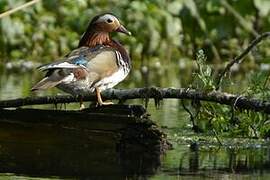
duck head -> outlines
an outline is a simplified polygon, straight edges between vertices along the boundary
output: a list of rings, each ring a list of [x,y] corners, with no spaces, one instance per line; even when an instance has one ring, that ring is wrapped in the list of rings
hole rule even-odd
[[[98,45],[105,45],[111,41],[109,34],[109,33],[114,32],[118,32],[123,33],[127,35],[131,35],[131,34],[120,22],[117,17],[116,18],[113,14],[107,13],[95,16],[91,21],[86,31],[82,37],[79,43],[79,47],[82,46],[88,46],[92,47]]]
[[[120,32],[128,35],[132,35],[131,34],[124,26],[120,24],[119,20],[112,14],[106,13],[108,14],[99,15],[93,18],[94,19],[90,22],[90,26],[92,26],[93,30],[103,32]]]

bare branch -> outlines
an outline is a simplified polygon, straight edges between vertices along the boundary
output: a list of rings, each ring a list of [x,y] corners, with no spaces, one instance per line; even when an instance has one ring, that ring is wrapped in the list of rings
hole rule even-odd
[[[22,9],[26,8],[39,2],[40,1],[42,0],[33,0],[31,1],[26,3],[13,9],[12,9],[0,14],[0,19],[4,17],[14,13]]]
[[[266,38],[270,36],[270,32],[266,32],[262,34],[252,41],[250,44],[239,56],[235,57],[232,61],[228,63],[224,70],[220,73],[217,79],[216,89],[217,91],[220,87],[220,84],[222,80],[222,79],[225,75],[226,73],[230,71],[230,69],[234,64],[239,63],[240,63],[240,60],[244,58],[256,45]]]
[[[122,100],[143,98],[147,97],[155,99],[156,98],[168,99],[187,99],[205,101],[217,103],[231,106],[233,103],[235,108],[251,110],[259,112],[270,114],[270,101],[264,101],[257,99],[227,93],[216,91],[206,92],[194,89],[189,89],[181,88],[177,89],[173,88],[157,88],[154,87],[150,88],[139,88],[122,90],[116,89],[107,90],[102,93],[103,99],[112,99]],[[68,95],[63,95],[59,96],[33,97],[22,98],[10,100],[6,100],[0,101],[0,108],[17,107],[29,105],[51,104],[66,103],[72,103],[80,101],[80,97],[76,97]],[[96,97],[95,94],[90,94],[92,95],[82,97],[84,101],[96,101]],[[159,92],[157,96],[157,91]]]

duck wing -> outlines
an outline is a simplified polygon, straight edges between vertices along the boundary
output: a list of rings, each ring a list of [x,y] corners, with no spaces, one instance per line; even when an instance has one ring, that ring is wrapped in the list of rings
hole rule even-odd
[[[90,88],[93,84],[97,82],[103,78],[109,76],[118,70],[118,59],[120,53],[113,48],[106,46],[98,46],[94,48],[82,47],[74,50],[69,54],[65,58],[53,63],[43,65],[37,68],[42,71],[47,71],[45,77],[32,88],[32,91],[37,90],[41,90],[50,88],[55,86],[61,83],[65,83],[67,84],[73,82],[82,80],[86,78]]]
[[[85,47],[81,47],[74,50],[63,58],[55,62],[42,65],[37,68],[38,70],[43,71],[49,70],[52,69],[67,68],[65,69],[79,68],[85,66],[89,60],[90,60],[96,55],[103,49],[106,48],[103,46],[98,46],[94,48]]]

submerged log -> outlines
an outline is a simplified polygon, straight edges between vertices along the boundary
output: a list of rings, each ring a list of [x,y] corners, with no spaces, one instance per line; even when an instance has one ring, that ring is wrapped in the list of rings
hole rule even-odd
[[[243,110],[243,109],[270,114],[270,101],[266,101],[245,96],[216,91],[210,91],[206,92],[195,89],[178,88],[180,89],[172,88],[160,88],[152,87],[150,88],[137,88],[124,90],[114,89],[108,90],[103,92],[102,95],[104,100],[117,100],[124,101],[128,99],[136,99],[140,98],[147,99],[151,98],[155,99],[156,103],[163,99],[185,99],[206,101],[211,102],[232,106],[239,109]],[[78,102],[82,99],[85,101],[96,101],[96,97],[95,94],[91,94],[83,97],[76,97],[68,95],[55,96],[37,97],[31,97],[0,101],[0,108],[17,107],[29,105],[52,104]]]
[[[165,135],[151,119],[143,107],[139,105],[114,105],[105,107],[86,109],[82,111],[68,110],[17,109],[0,109],[0,172],[7,173],[17,173],[29,175],[55,176],[98,177],[106,178],[114,174],[118,180],[127,177],[134,177],[134,175],[147,175],[155,173],[160,164],[160,157],[167,149],[172,148]]]
[[[158,127],[153,121],[149,119],[149,115],[141,105],[115,105],[111,106],[99,107],[82,110],[56,110],[34,109],[0,109],[0,123],[8,123],[38,126],[48,126],[66,129],[73,129],[77,131],[86,131],[92,133],[98,133],[112,134],[116,137],[116,141],[119,141],[120,144],[131,144],[142,145],[142,147],[148,146],[149,149],[153,148],[154,144],[159,146],[160,152],[161,154],[167,147],[162,145],[166,145],[166,136]]]

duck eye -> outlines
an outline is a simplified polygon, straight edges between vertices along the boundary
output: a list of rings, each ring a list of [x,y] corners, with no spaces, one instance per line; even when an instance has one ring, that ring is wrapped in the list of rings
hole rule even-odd
[[[105,20],[108,22],[106,23],[110,23],[114,22],[110,19]]]

